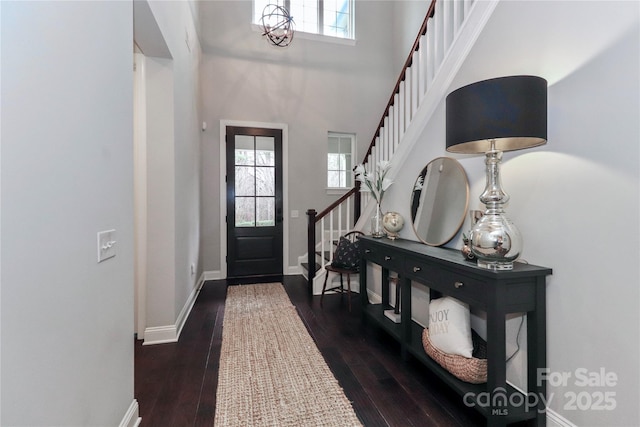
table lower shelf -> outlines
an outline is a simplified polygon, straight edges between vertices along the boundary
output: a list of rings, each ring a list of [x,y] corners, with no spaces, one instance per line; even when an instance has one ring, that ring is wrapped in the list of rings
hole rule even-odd
[[[472,384],[460,380],[443,368],[425,352],[422,342],[422,334],[424,327],[412,321],[410,336],[405,339],[402,332],[402,325],[394,323],[384,315],[384,311],[392,307],[375,304],[369,304],[364,307],[364,312],[367,318],[380,327],[401,343],[406,352],[410,354],[431,370],[437,377],[463,397],[465,405],[472,407],[488,418],[498,418],[506,424],[514,422],[536,418],[537,408],[527,406],[527,396],[508,384],[504,389],[499,388],[492,393],[487,392],[487,384]]]
[[[372,320],[383,329],[398,341],[402,343],[402,335],[401,324],[394,322],[384,315],[384,311],[387,310],[393,309],[392,306],[380,304],[370,304],[365,307],[364,311],[367,317]]]

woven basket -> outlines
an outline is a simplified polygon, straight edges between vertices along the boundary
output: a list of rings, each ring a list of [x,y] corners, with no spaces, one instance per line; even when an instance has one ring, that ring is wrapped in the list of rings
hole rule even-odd
[[[482,359],[474,357],[468,358],[458,355],[452,355],[441,351],[434,346],[429,338],[429,333],[426,327],[423,332],[422,339],[423,346],[427,354],[441,366],[459,379],[466,382],[476,384],[486,383],[487,379],[487,362],[486,358]],[[474,349],[474,354],[478,352]]]

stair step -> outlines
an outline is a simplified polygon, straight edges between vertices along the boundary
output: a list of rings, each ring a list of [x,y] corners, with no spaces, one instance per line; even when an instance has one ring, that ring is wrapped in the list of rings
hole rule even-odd
[[[316,255],[324,257],[323,258],[323,259],[328,261],[330,259],[331,253],[330,251],[324,251],[324,256],[322,256],[322,252],[320,251],[316,251]]]
[[[307,263],[301,263],[301,266],[307,271],[309,271],[309,264]],[[319,263],[315,263],[315,272],[318,272],[322,267]]]

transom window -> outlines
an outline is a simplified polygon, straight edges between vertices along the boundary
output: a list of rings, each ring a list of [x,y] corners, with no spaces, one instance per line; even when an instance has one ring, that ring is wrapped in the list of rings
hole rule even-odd
[[[285,7],[291,15],[295,24],[295,30],[308,33],[330,36],[348,39],[354,39],[354,19],[353,0],[254,0],[254,15],[253,22],[259,26],[264,8],[269,4],[275,4]]]
[[[354,154],[353,150],[355,146],[355,135],[341,133],[329,132],[328,139],[327,170],[327,184],[328,188],[338,189],[351,188],[353,185],[353,162]]]

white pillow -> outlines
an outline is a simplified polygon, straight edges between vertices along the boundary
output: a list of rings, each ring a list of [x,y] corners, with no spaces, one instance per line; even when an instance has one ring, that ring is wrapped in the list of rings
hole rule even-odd
[[[429,336],[430,340],[434,346],[445,353],[463,356],[463,357],[472,358],[473,347],[471,335],[470,316],[469,308],[468,304],[462,302],[452,297],[443,297],[431,301],[429,305]]]

